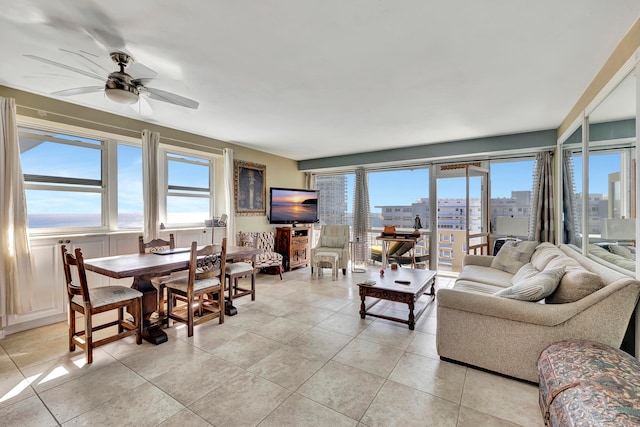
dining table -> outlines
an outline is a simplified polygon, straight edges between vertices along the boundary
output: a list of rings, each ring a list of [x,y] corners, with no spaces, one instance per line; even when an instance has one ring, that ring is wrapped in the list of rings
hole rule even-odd
[[[167,341],[168,337],[157,322],[151,322],[151,315],[158,310],[157,289],[149,282],[149,277],[158,277],[189,268],[190,248],[176,248],[144,254],[138,253],[119,255],[88,259],[84,261],[85,269],[114,279],[133,278],[132,288],[136,289],[143,293],[143,338],[151,343],[158,344]],[[248,246],[227,245],[226,262],[234,262],[251,259],[264,250]],[[232,305],[228,299],[225,303],[225,313],[232,315],[238,311]],[[222,280],[224,287],[224,276]]]

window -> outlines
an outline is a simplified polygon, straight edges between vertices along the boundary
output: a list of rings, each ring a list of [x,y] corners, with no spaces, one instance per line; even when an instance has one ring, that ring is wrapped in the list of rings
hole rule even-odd
[[[19,141],[21,161],[25,184],[29,229],[87,228],[99,228],[107,225],[104,217],[105,203],[104,167],[105,163],[105,141],[52,132],[20,128],[19,133]]]
[[[424,229],[428,228],[430,223],[429,214],[429,168],[417,168],[415,169],[404,169],[380,171],[373,171],[368,173],[369,186],[369,196],[371,208],[371,222],[372,228],[381,227],[385,225],[393,225],[398,228],[413,229],[415,216],[419,215]],[[382,223],[375,223],[374,218],[388,206],[394,206],[397,212],[412,213],[409,215],[396,216],[391,222],[386,220]]]
[[[164,160],[164,175],[166,180],[164,188],[164,202],[161,211],[161,221],[167,225],[172,226],[197,224],[202,225],[206,219],[212,219],[213,192],[214,162],[213,157],[198,156],[191,153],[181,152],[177,150],[167,150],[161,149],[161,155]]]
[[[533,182],[533,171],[535,164],[535,159],[515,159],[506,161],[492,161],[490,165],[491,194],[490,205],[492,209],[490,211],[490,224],[491,230],[495,232],[496,218],[498,216],[528,217],[530,211],[531,197]]]
[[[317,176],[315,180],[315,189],[319,191],[318,208],[318,217],[321,224],[327,224],[331,225],[340,224],[347,224],[352,225],[352,212],[353,194],[355,182],[355,174],[337,174],[335,175],[325,175]],[[391,213],[392,209],[387,209],[384,213]]]
[[[122,144],[118,144],[117,148],[118,192],[117,198],[118,202],[118,229],[142,229],[144,224],[143,216],[144,210],[142,166],[142,150],[140,146],[135,146]]]
[[[596,150],[589,150],[589,157],[588,183],[589,187],[589,218],[588,222],[591,236],[589,236],[590,244],[600,241],[602,237],[607,238],[608,234],[602,227],[607,219],[614,219],[629,218],[631,213],[631,195],[629,191],[631,187],[630,183],[632,176],[628,167],[631,154],[630,149],[603,148]],[[632,236],[629,240],[633,240]]]
[[[143,226],[144,201],[143,194],[142,153],[140,144],[135,141],[121,141],[59,131],[19,128],[20,155],[25,184],[29,228],[36,234],[94,230],[141,230]],[[160,149],[159,175],[165,180],[160,190],[159,200],[161,221],[174,226],[189,225],[204,225],[204,220],[212,218],[215,156],[193,151]]]

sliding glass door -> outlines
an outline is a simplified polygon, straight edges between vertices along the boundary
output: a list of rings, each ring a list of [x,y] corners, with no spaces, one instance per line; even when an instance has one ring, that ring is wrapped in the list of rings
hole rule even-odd
[[[472,163],[439,165],[436,170],[437,186],[437,213],[436,217],[437,267],[438,271],[446,271],[459,272],[462,267],[462,262],[465,254],[471,253],[489,255],[489,216],[488,211],[489,189],[489,170],[483,162]]]

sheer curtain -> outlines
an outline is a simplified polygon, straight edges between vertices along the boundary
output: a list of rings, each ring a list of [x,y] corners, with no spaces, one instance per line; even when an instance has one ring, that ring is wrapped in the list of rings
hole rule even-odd
[[[224,148],[223,152],[224,158],[224,186],[225,190],[224,195],[225,199],[226,211],[228,216],[226,224],[227,240],[228,244],[235,244],[235,210],[233,202],[234,192],[234,156],[233,149],[229,148]]]
[[[370,227],[370,208],[368,190],[368,177],[364,168],[357,168],[355,172],[355,186],[353,206],[353,225],[352,229],[353,235],[353,241],[360,242],[364,242],[364,245],[355,245],[355,250],[364,252],[353,254],[353,259],[362,261],[370,259],[370,243],[368,238],[368,234]]]
[[[315,179],[316,175],[314,173],[306,172],[305,175],[305,179],[306,189],[311,189],[309,190],[315,189]]]
[[[577,221],[577,204],[575,186],[575,178],[573,156],[571,150],[563,150],[563,171],[562,175],[563,179],[563,211],[564,215],[563,228],[564,243],[579,244],[576,233],[579,229]]]
[[[534,178],[531,208],[529,234],[529,240],[533,240],[541,242],[546,242],[555,243],[554,209],[553,172],[552,157],[550,152],[546,151],[536,154],[536,162],[534,170]]]
[[[21,167],[17,125],[15,100],[11,98],[0,98],[0,168],[3,184],[0,190],[0,251],[2,258],[0,265],[0,283],[6,284],[6,307],[7,314],[21,314],[31,311],[32,303],[31,286],[33,272],[28,227],[26,199],[23,176]],[[0,307],[0,315],[4,316],[5,304]],[[5,291],[0,287],[0,298]]]
[[[151,132],[145,129],[141,133],[142,143],[142,155],[144,214],[144,226],[143,233],[145,241],[153,240],[159,238],[159,184],[158,161],[158,155],[160,134],[157,132]]]

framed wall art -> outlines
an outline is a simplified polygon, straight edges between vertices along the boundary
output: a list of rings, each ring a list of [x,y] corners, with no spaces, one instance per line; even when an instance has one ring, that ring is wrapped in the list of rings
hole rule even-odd
[[[238,216],[262,216],[266,215],[266,166],[264,165],[238,160],[234,160],[235,167],[234,180],[235,209]]]

